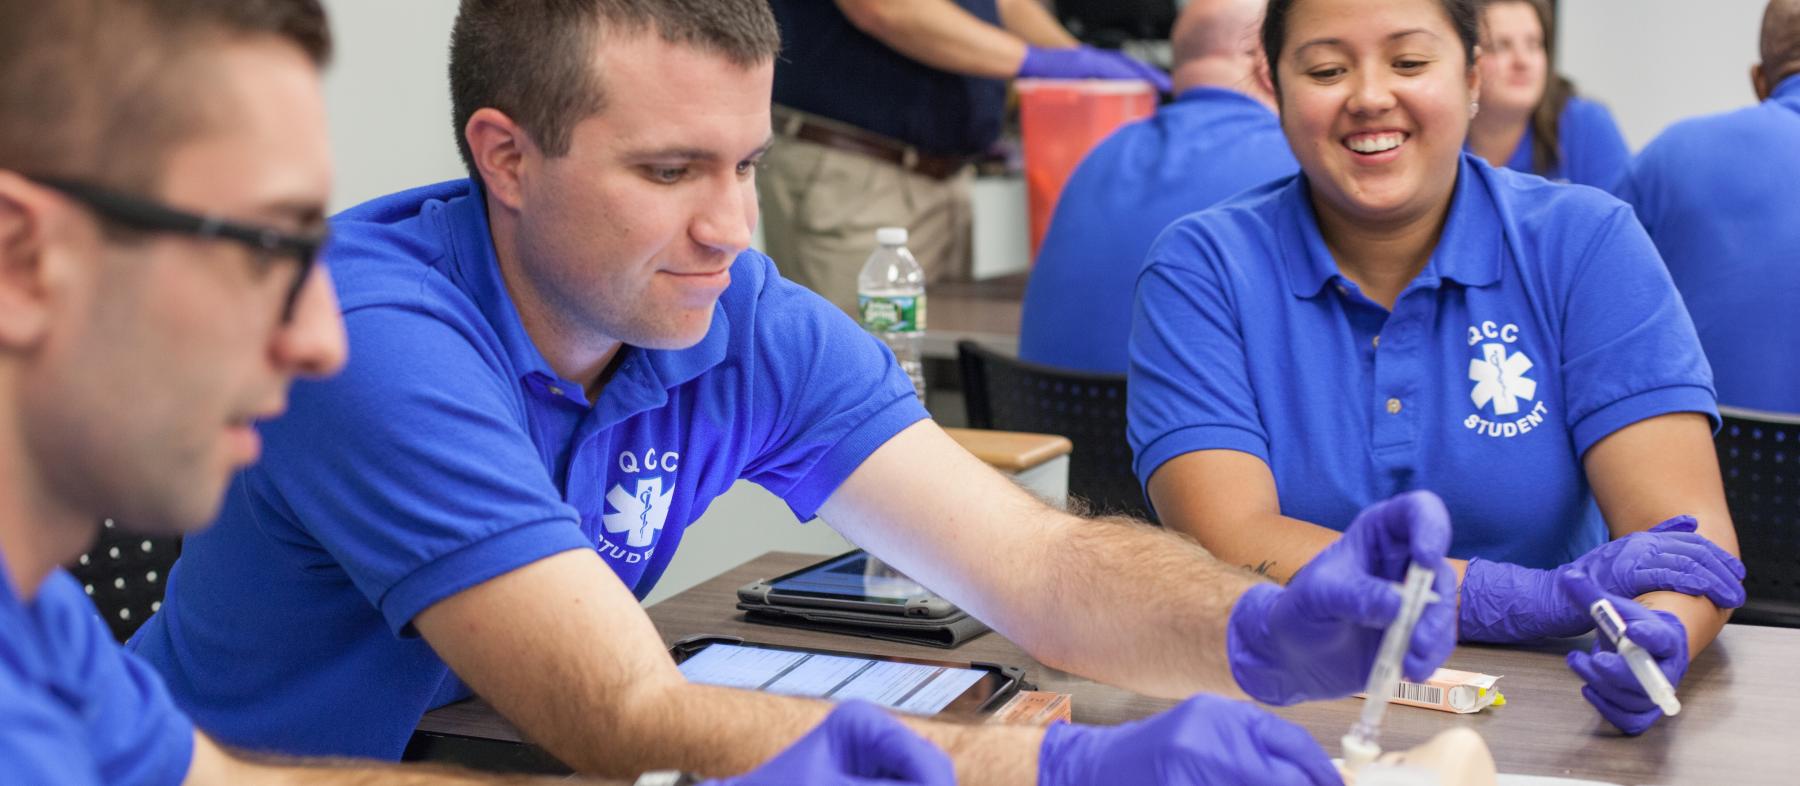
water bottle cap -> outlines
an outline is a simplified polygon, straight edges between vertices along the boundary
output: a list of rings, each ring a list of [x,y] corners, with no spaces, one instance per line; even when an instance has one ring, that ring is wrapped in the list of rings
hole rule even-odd
[[[904,245],[908,242],[908,230],[904,227],[882,227],[877,230],[876,237],[878,244],[891,246]]]

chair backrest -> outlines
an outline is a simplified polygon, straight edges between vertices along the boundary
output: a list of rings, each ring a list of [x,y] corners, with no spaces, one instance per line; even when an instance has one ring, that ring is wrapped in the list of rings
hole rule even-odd
[[[1026,362],[990,350],[972,341],[960,341],[957,348],[969,427],[1065,435],[1074,444],[1069,459],[1069,490],[1071,497],[1082,499],[1092,512],[1128,515],[1150,521],[1150,513],[1132,469],[1132,456],[1126,435],[1126,381],[1123,375],[1086,373]]]
[[[110,518],[100,524],[100,534],[94,546],[67,569],[80,582],[117,640],[124,643],[161,605],[167,576],[180,551],[180,539],[146,537],[127,533]]]
[[[1715,440],[1729,506],[1747,572],[1746,587],[1749,602],[1733,616],[1733,622],[1800,627],[1800,416],[1721,407],[1723,424]]]

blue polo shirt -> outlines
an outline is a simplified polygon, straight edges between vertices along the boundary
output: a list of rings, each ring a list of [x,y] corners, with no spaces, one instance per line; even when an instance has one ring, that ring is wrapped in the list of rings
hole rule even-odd
[[[1230,89],[1204,87],[1189,89],[1150,118],[1124,126],[1091,151],[1074,171],[1062,192],[1031,274],[1023,303],[1019,348],[1023,360],[1097,373],[1125,374],[1135,281],[1151,243],[1169,223],[1255,185],[1294,173],[1298,168],[1274,113],[1248,96]]]
[[[1800,75],[1783,80],[1768,100],[1757,106],[1677,123],[1648,145],[1633,164],[1621,189],[1621,198],[1632,203],[1683,295],[1716,378],[1720,401],[1727,405],[1800,414],[1800,287]]]
[[[193,755],[195,727],[174,705],[157,674],[142,661],[119,648],[78,582],[64,571],[54,570],[29,602],[21,599],[0,561],[0,782],[23,784],[119,784],[176,786],[184,781]]]
[[[1283,514],[1342,531],[1362,507],[1402,491],[1429,488],[1445,498],[1454,524],[1451,554],[1544,568],[1566,562],[1608,539],[1580,461],[1588,447],[1627,424],[1666,413],[1693,411],[1717,418],[1710,376],[1684,307],[1648,239],[1627,206],[1594,189],[1559,185],[1489,165],[1465,153],[1446,225],[1433,256],[1388,312],[1342,275],[1319,233],[1303,174],[1271,184],[1171,226],[1153,247],[1140,278],[1131,347],[1129,434],[1142,483],[1169,459],[1197,450],[1236,450],[1261,458],[1272,470]]]
[[[1534,164],[1533,153],[1534,131],[1529,123],[1505,166],[1516,171],[1534,173],[1556,182],[1588,185],[1610,191],[1616,188],[1630,162],[1630,151],[1613,117],[1603,104],[1576,96],[1569,99],[1559,114],[1558,127],[1561,155],[1557,165],[1546,171],[1538,171]]]
[[[411,624],[417,614],[450,595],[564,550],[594,549],[640,599],[654,586],[693,521],[740,477],[763,484],[805,521],[871,452],[926,413],[886,349],[818,295],[778,278],[772,261],[753,250],[740,254],[706,336],[692,348],[657,352],[628,347],[596,402],[586,400],[581,383],[559,378],[530,340],[499,274],[480,190],[456,180],[378,199],[336,217],[330,258],[350,338],[349,366],[332,380],[296,384],[287,415],[263,427],[265,458],[235,481],[217,526],[189,538],[168,582],[166,603],[131,643],[163,673],[180,704],[225,743],[287,752],[397,758],[424,711],[467,694]]]

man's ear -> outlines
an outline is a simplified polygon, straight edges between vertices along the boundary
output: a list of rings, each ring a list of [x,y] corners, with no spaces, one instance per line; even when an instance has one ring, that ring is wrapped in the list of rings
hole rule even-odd
[[[536,145],[528,133],[505,113],[490,107],[484,107],[473,113],[464,128],[464,135],[475,167],[490,198],[515,211],[521,209],[523,196],[522,181],[527,156],[537,153]]]
[[[41,341],[50,320],[52,287],[48,268],[50,223],[54,208],[45,190],[13,172],[0,170],[0,350],[28,347]]]
[[[1767,84],[1767,76],[1762,64],[1758,63],[1750,68],[1750,77],[1752,86],[1759,103],[1768,99],[1772,92],[1772,86]]]
[[[1481,65],[1486,54],[1480,44],[1473,47],[1473,53],[1468,70],[1468,85],[1472,100],[1479,101],[1481,86]]]

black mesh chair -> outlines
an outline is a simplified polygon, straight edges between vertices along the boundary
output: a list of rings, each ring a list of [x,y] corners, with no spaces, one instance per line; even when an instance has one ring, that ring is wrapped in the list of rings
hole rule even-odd
[[[1083,501],[1092,512],[1126,515],[1150,521],[1150,513],[1132,469],[1132,456],[1126,435],[1126,383],[1123,375],[1084,373],[1026,362],[989,350],[972,341],[960,341],[957,346],[968,425],[972,428],[1056,434],[1069,438],[1074,446],[1069,458],[1069,493]]]
[[[1732,622],[1800,628],[1800,416],[1720,407],[1723,423],[1715,441],[1729,507],[1748,575],[1745,583],[1748,597],[1746,605],[1735,612]]]
[[[70,573],[77,578],[118,641],[123,642],[161,606],[166,578],[180,551],[180,538],[153,538],[130,534],[118,527],[111,518],[101,523],[99,538],[89,552],[80,556],[75,564],[67,566]]]

